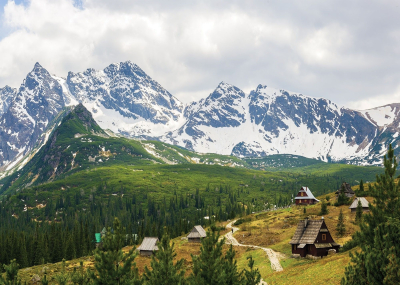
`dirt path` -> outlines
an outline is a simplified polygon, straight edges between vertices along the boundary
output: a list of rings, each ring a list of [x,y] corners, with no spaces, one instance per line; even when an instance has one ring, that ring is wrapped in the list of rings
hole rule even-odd
[[[233,233],[239,230],[240,229],[231,225],[237,221],[235,220],[231,222],[225,227],[228,228],[233,229],[233,232],[231,231],[226,234],[225,233],[226,243],[231,244],[237,246],[250,247],[264,250],[268,256],[269,259],[271,263],[271,268],[275,271],[283,271],[283,269],[279,261],[277,253],[271,249],[253,245],[247,245],[241,244],[234,238]]]

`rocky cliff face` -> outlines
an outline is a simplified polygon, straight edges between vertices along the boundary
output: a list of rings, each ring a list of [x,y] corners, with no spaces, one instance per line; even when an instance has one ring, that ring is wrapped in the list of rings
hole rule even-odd
[[[291,92],[260,85],[248,94],[233,85],[221,82],[210,96],[185,106],[135,64],[128,61],[110,65],[103,70],[88,69],[79,73],[69,72],[66,78],[52,76],[37,63],[16,94],[13,89],[7,87],[0,90],[0,94],[4,99],[0,108],[4,113],[0,119],[0,166],[6,166],[30,150],[40,139],[51,120],[65,107],[81,103],[89,110],[100,127],[130,137],[151,138],[182,146],[191,150],[204,153],[232,154],[239,157],[260,156],[275,154],[292,154],[328,161],[347,162],[361,164],[380,164],[382,156],[390,143],[397,149],[400,129],[400,104],[394,104],[363,111],[349,110],[323,98],[314,98]]]
[[[15,96],[17,92],[17,89],[12,88],[8,86],[3,87],[5,88],[0,88],[0,117],[7,111],[9,106],[11,102]]]
[[[36,63],[33,70],[29,73],[6,111],[0,118],[0,166],[6,165],[17,158],[21,157],[29,151],[36,144],[51,120],[55,118],[65,105],[60,84],[55,80],[51,76],[40,64]]]

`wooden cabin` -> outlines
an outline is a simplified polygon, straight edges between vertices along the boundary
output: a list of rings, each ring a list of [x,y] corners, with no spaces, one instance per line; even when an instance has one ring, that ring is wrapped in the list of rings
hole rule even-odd
[[[355,199],[349,208],[351,209],[351,212],[356,212],[357,207],[358,205],[358,201],[361,201],[361,205],[362,205],[363,212],[365,212],[369,211],[369,202],[363,197],[358,197],[360,198],[355,198]]]
[[[337,253],[339,251],[340,245],[335,243],[329,231],[323,218],[320,220],[309,220],[306,218],[305,220],[301,220],[298,224],[295,232],[290,243],[292,246],[292,257],[320,257],[327,256],[330,249],[334,249]]]
[[[158,250],[157,242],[160,240],[156,237],[145,237],[142,242],[142,243],[138,248],[137,250],[139,251],[140,255],[145,256],[151,256],[155,251],[159,251]]]
[[[345,182],[343,182],[340,188],[335,192],[336,196],[339,196],[340,192],[342,192],[342,190],[343,190],[346,196],[346,197],[350,198],[354,196],[355,194],[355,193],[351,188],[350,184],[349,184]]]
[[[296,205],[310,205],[319,202],[319,200],[314,197],[314,196],[308,187],[302,187],[295,198],[295,201]]]
[[[206,237],[206,232],[202,227],[201,225],[197,225],[193,227],[193,228],[187,237],[189,242],[191,242],[200,243],[202,238]]]

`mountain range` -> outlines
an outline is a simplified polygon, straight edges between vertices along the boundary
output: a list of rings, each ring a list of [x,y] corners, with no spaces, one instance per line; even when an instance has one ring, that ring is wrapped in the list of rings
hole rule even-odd
[[[213,153],[243,157],[261,157],[274,154],[290,154],[319,159],[326,162],[342,162],[361,165],[380,165],[382,156],[390,143],[394,146],[396,154],[399,153],[398,144],[400,117],[400,104],[392,104],[367,110],[359,111],[339,106],[327,99],[311,97],[281,89],[276,89],[260,84],[248,94],[236,86],[223,82],[206,98],[185,105],[176,98],[135,64],[128,61],[110,65],[102,70],[88,69],[80,73],[69,72],[67,77],[59,77],[51,74],[37,62],[34,67],[23,82],[18,90],[7,86],[0,89],[0,171],[10,170],[19,162],[26,161],[45,144],[52,130],[69,111],[70,107],[82,103],[92,114],[98,125],[110,134],[143,139],[154,139],[201,153]]]

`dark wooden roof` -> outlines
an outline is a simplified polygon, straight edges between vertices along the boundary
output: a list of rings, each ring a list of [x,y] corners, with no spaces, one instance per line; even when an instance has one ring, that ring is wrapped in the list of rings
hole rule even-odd
[[[290,244],[314,244],[322,225],[324,221],[325,220],[309,220],[307,221],[307,225],[305,228],[305,220],[301,220],[298,224],[297,228],[291,241],[290,240]]]
[[[355,194],[355,193],[351,188],[350,184],[349,184],[345,182],[340,186],[339,190],[336,191],[336,194],[339,194],[341,192],[342,188],[343,185],[344,187],[344,192],[346,193]]]

